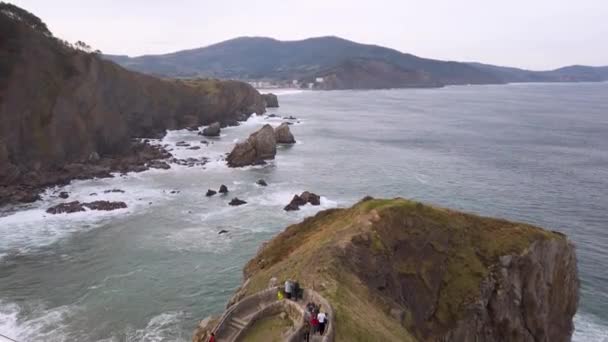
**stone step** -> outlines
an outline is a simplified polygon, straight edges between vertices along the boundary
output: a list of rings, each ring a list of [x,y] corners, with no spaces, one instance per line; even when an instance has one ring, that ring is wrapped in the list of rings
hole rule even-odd
[[[240,320],[233,318],[232,318],[229,323],[229,327],[230,326],[237,329],[237,330],[241,330],[245,327],[246,323],[241,320]]]

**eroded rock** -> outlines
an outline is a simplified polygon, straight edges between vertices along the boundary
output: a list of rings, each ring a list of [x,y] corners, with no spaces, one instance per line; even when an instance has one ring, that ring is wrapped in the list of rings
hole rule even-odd
[[[221,131],[221,126],[219,122],[215,122],[208,126],[203,129],[202,134],[204,136],[215,137],[220,135]]]
[[[265,102],[267,108],[278,108],[279,106],[278,99],[277,95],[270,93],[266,93],[268,94],[262,94],[262,97]]]
[[[271,125],[266,124],[261,129],[250,135],[246,141],[237,144],[227,157],[226,159],[229,167],[240,167],[250,165],[255,165],[269,159],[274,159],[276,152],[276,139],[274,131]]]
[[[285,123],[283,123],[276,128],[275,129],[275,134],[276,142],[282,144],[293,144],[296,142],[294,137],[290,130],[289,124]]]

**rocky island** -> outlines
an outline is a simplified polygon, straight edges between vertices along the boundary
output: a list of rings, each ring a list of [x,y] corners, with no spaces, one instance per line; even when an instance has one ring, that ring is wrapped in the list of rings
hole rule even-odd
[[[332,330],[323,340],[348,341],[569,341],[574,329],[572,319],[577,309],[579,284],[574,247],[563,234],[528,225],[453,211],[399,198],[390,200],[366,198],[350,208],[326,210],[291,226],[264,245],[245,267],[243,285],[229,302],[227,310],[220,318],[203,320],[194,335],[193,342],[206,342],[210,332],[216,332],[218,341],[245,340],[270,319],[291,319],[279,336],[265,336],[295,341],[302,326],[300,304],[284,303],[276,297],[277,285],[286,279],[295,279],[303,286],[306,297],[325,304]],[[255,300],[258,310],[252,312],[246,310]],[[285,312],[282,318],[277,318],[278,312]]]

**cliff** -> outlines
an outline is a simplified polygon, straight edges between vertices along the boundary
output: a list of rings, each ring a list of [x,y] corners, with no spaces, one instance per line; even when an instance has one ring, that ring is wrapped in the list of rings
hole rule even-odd
[[[132,138],[162,137],[166,129],[177,129],[219,121],[225,124],[233,124],[254,112],[261,113],[265,111],[264,102],[259,93],[249,85],[241,82],[210,80],[183,81],[165,80],[125,70],[116,64],[102,59],[95,53],[81,51],[54,37],[39,18],[13,5],[0,2],[0,204],[20,199],[33,200],[35,196],[20,197],[18,193],[22,190],[64,182],[85,171],[82,165],[99,160],[107,160],[95,172],[102,173],[119,158],[128,156],[141,162],[164,153],[151,152],[150,148],[133,145]],[[66,167],[75,162],[82,171],[73,173],[66,171]],[[140,158],[142,150],[149,154]]]
[[[577,309],[579,284],[574,247],[564,235],[529,225],[473,215],[435,207],[403,199],[381,200],[367,198],[350,208],[327,210],[289,227],[263,246],[244,269],[245,282],[233,301],[258,292],[267,287],[270,279],[296,279],[306,288],[314,289],[330,302],[334,312],[332,320],[336,341],[569,341],[573,331],[572,319]]]

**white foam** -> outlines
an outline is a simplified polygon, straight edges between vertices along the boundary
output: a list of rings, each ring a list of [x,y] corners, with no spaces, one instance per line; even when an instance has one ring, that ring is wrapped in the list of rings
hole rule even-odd
[[[589,315],[578,313],[574,318],[575,330],[572,339],[575,342],[608,342],[608,326],[599,322],[599,320]]]
[[[191,337],[182,336],[182,331],[180,322],[184,320],[184,312],[168,312],[157,315],[150,320],[144,329],[128,329],[126,336],[126,341],[130,342],[141,341],[159,342],[162,341],[189,341]]]
[[[275,89],[277,90],[272,90],[270,91],[276,95],[295,95],[304,93],[309,91],[297,89]]]
[[[69,341],[67,329],[69,323],[77,314],[80,309],[74,306],[62,306],[52,309],[48,309],[38,303],[27,303],[30,312],[27,319],[21,317],[22,307],[14,303],[8,303],[0,300],[0,332],[10,338],[20,341]]]

